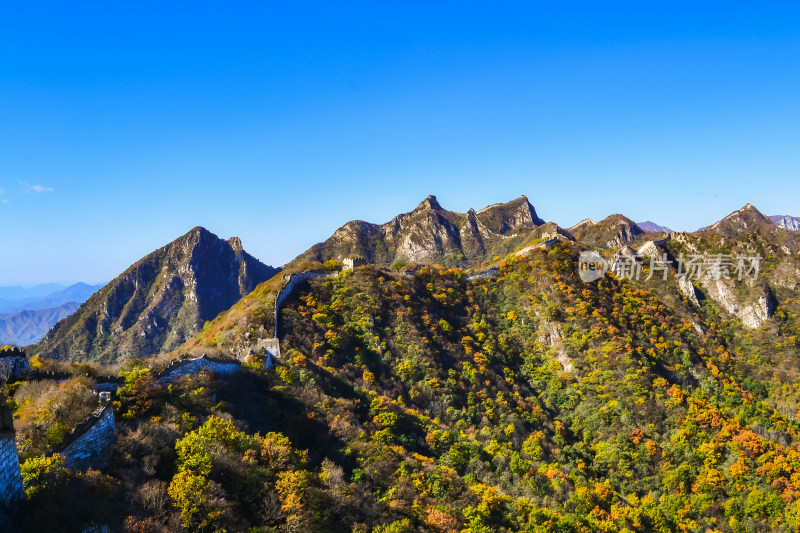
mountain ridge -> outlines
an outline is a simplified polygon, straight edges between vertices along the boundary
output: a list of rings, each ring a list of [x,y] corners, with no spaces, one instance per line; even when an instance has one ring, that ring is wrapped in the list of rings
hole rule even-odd
[[[443,262],[463,266],[486,260],[503,240],[518,236],[511,232],[532,233],[546,222],[536,215],[535,209],[524,195],[509,202],[489,205],[477,211],[470,209],[464,214],[443,209],[434,195],[429,195],[411,211],[399,214],[382,225],[359,220],[350,221],[339,228],[325,241],[314,245],[291,262],[340,260],[350,256],[360,256],[372,263],[388,265],[398,262]]]
[[[178,346],[198,331],[204,323],[231,306],[260,283],[277,273],[278,269],[265,265],[245,252],[238,239],[223,240],[204,228],[197,226],[182,236],[142,258],[92,296],[72,315],[57,323],[40,342],[30,348],[33,353],[58,359],[87,359],[108,361],[158,353]]]

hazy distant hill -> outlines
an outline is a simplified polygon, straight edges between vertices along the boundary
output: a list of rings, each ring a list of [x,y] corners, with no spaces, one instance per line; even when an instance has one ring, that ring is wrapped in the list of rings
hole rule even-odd
[[[94,292],[100,289],[103,285],[90,285],[83,283],[77,283],[67,287],[55,284],[46,284],[27,289],[20,287],[0,287],[0,313],[14,313],[26,310],[48,309],[58,307],[68,302],[84,303]]]
[[[26,310],[10,314],[0,315],[0,345],[10,344],[22,346],[37,342],[59,321],[65,318],[79,308],[80,304],[76,302],[67,302],[57,307],[44,309]]]
[[[642,222],[638,222],[637,225],[642,229],[646,231],[653,232],[658,232],[671,233],[673,230],[668,227],[659,225],[651,221],[646,221]]]
[[[32,287],[12,286],[0,286],[0,300],[15,300],[40,298],[64,289],[66,286],[56,283],[46,283],[37,285]]]

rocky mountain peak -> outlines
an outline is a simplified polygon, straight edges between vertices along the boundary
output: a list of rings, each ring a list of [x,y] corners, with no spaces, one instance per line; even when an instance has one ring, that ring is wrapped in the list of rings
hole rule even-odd
[[[212,237],[216,237],[210,231],[205,228],[201,226],[195,226],[181,238],[186,238],[198,240],[201,239],[206,239]]]
[[[231,247],[237,256],[243,252],[243,248],[242,243],[240,238],[235,236],[228,239],[227,242]]]
[[[435,195],[429,195],[420,203],[414,211],[431,210],[436,211],[443,210],[437,199]]]
[[[717,232],[731,236],[740,234],[754,229],[757,227],[765,227],[770,228],[774,226],[773,222],[759,211],[756,207],[748,202],[745,206],[731,213],[719,221],[711,225],[699,229],[698,232]]]
[[[33,348],[33,353],[60,359],[97,359],[111,361],[128,357],[153,354],[172,349],[197,332],[205,322],[231,306],[260,283],[272,277],[278,270],[262,263],[245,252],[238,237],[224,240],[199,226],[141,259],[87,300],[76,312],[60,322]]]
[[[507,203],[494,204],[478,211],[471,209],[466,213],[451,212],[441,207],[435,195],[430,195],[412,211],[398,215],[385,224],[378,225],[361,222],[351,222],[341,227],[326,241],[315,245],[294,261],[312,260],[324,262],[330,259],[341,259],[354,255],[364,257],[371,262],[390,265],[398,261],[421,262],[440,262],[463,265],[475,263],[508,251],[514,247],[513,238],[522,240],[534,230],[545,223],[524,195]]]
[[[498,234],[504,234],[509,231],[523,227],[526,228],[534,228],[542,225],[546,222],[538,217],[534,208],[529,202],[527,197],[523,195],[518,198],[509,202],[493,204],[482,209],[476,213],[481,222],[492,232]]]
[[[620,248],[640,238],[645,232],[635,222],[621,214],[613,214],[599,222],[595,223],[588,219],[584,220],[572,227],[569,231],[578,239],[590,245],[614,249]]]

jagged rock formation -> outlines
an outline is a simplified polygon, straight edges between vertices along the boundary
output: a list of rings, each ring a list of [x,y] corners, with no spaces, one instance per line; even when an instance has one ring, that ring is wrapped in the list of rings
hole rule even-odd
[[[544,223],[525,196],[504,204],[494,204],[477,211],[471,209],[466,213],[457,213],[443,209],[439,204],[435,196],[429,196],[411,212],[399,215],[387,223],[379,225],[361,221],[352,221],[341,227],[326,241],[315,245],[295,261],[323,261],[355,256],[363,257],[371,263],[389,265],[398,261],[431,263],[438,262],[447,262],[464,266],[485,260],[495,252],[508,252],[503,245],[505,241],[517,237],[519,244],[524,244],[523,239]]]
[[[73,314],[60,322],[37,344],[30,349],[31,353],[59,359],[112,361],[132,357],[140,357],[171,350],[199,331],[203,324],[228,308],[262,282],[273,276],[278,270],[265,265],[245,252],[239,239],[235,237],[225,241],[201,227],[196,227],[180,238],[146,256],[96,293]]]
[[[794,217],[786,215],[773,215],[768,217],[776,226],[782,227],[790,231],[800,231],[800,217]]]

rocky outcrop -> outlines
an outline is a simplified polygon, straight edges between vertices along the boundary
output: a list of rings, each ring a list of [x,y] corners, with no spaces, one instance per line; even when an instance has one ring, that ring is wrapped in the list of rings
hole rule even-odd
[[[652,240],[647,241],[640,246],[637,251],[638,255],[644,258],[648,258],[652,257],[658,259],[662,259],[664,255],[667,251],[664,245],[671,239],[668,235],[666,238],[654,241]]]
[[[677,277],[678,288],[681,294],[690,302],[696,306],[700,306],[699,302],[697,292],[694,286],[690,280],[684,275]]]
[[[31,353],[59,359],[113,361],[130,357],[142,357],[174,349],[199,331],[203,324],[231,306],[260,283],[273,276],[278,270],[263,264],[245,252],[238,237],[224,241],[203,228],[197,227],[178,239],[146,256],[92,296],[72,315],[56,324],[43,340],[31,348]]]
[[[777,304],[775,297],[769,287],[765,285],[757,289],[757,296],[748,298],[742,302],[735,293],[733,282],[727,279],[712,279],[703,277],[701,283],[707,296],[719,304],[728,313],[740,319],[745,327],[752,329],[758,328],[770,317],[774,314]]]
[[[562,341],[562,333],[558,326],[554,323],[544,320],[540,324],[540,330],[538,338],[539,342],[544,345],[550,347],[554,350],[556,359],[561,365],[564,371],[569,372],[574,372],[574,366],[566,351]]]

